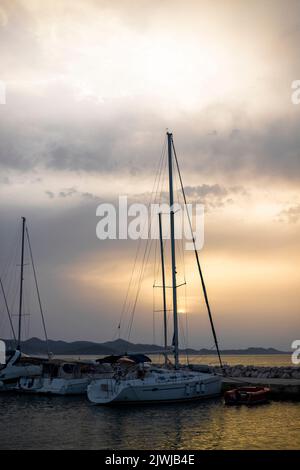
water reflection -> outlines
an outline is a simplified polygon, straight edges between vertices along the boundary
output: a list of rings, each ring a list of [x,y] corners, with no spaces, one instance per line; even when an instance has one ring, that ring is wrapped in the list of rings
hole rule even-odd
[[[251,449],[285,449],[300,448],[300,403],[273,403],[255,408],[236,407],[225,407],[221,399],[215,399],[194,403],[138,406],[99,407],[92,405],[83,397],[49,397],[4,395],[0,394],[0,449],[77,449]]]
[[[111,408],[104,408],[94,406],[90,408],[90,412],[95,420],[96,432],[96,436],[102,436],[105,429],[105,435],[104,440],[109,448],[109,443],[115,442],[120,448],[125,449],[130,447],[149,448],[150,445],[157,449],[167,448],[174,449],[178,449],[186,447],[188,440],[192,441],[195,436],[205,435],[206,431],[213,422],[216,408],[221,404],[220,400],[214,401],[183,404],[176,404],[137,406],[129,408],[122,406]],[[93,446],[99,446],[100,441],[94,441]]]

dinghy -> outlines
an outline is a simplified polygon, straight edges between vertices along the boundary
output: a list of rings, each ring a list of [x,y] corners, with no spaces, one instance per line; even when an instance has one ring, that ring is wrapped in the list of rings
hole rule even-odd
[[[230,390],[225,392],[224,397],[225,403],[228,405],[239,405],[243,404],[250,405],[255,405],[265,403],[267,402],[270,391],[269,387],[249,386],[247,387],[241,387]]]

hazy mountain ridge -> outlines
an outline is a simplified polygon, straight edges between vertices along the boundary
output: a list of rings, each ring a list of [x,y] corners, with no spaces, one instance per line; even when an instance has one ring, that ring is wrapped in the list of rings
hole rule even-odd
[[[131,343],[122,339],[116,339],[118,340],[99,343],[88,341],[80,341],[68,342],[60,340],[49,340],[49,348],[52,353],[56,355],[103,355],[145,352],[153,354],[160,352],[162,350],[162,346],[150,344],[137,344]],[[226,349],[221,351],[222,354],[229,355],[259,355],[282,354],[291,354],[285,351],[280,351],[274,348],[251,347],[243,349]],[[31,338],[22,342],[22,351],[26,354],[45,354],[47,350],[45,341],[38,338]],[[182,351],[194,355],[215,355],[217,351],[203,348],[199,350],[190,348]],[[13,340],[4,340],[8,349],[14,347]]]

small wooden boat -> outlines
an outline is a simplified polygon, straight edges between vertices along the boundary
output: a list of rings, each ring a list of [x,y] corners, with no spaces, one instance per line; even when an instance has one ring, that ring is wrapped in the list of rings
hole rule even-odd
[[[229,405],[237,405],[242,404],[251,405],[255,405],[267,402],[270,389],[267,387],[251,386],[246,387],[241,387],[227,391],[226,391],[224,395],[225,403]]]

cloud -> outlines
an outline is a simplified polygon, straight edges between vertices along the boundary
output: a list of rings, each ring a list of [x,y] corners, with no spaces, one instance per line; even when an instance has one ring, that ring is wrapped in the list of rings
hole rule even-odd
[[[8,177],[7,176],[3,176],[3,178],[1,175],[0,180],[0,184],[7,185],[11,184],[10,183],[10,181]]]
[[[286,222],[291,224],[295,224],[299,222],[300,218],[300,203],[296,205],[292,206],[287,209],[282,210],[278,215],[277,219],[282,222]]]
[[[109,338],[119,313],[137,244],[129,241],[99,241],[96,237],[96,206],[100,200],[113,201],[119,193],[132,195],[135,201],[148,196],[167,128],[172,129],[188,200],[206,203],[207,208],[205,249],[202,254],[208,273],[208,285],[220,294],[218,308],[224,318],[223,326],[233,331],[229,346],[245,330],[244,345],[251,345],[257,333],[257,321],[276,310],[284,314],[288,341],[293,330],[293,318],[296,302],[286,310],[286,304],[297,295],[297,276],[289,267],[299,254],[299,238],[296,232],[300,209],[296,203],[285,208],[284,201],[293,201],[292,194],[300,179],[300,159],[299,108],[290,105],[291,81],[299,77],[300,1],[289,0],[289,8],[283,0],[240,2],[225,0],[219,2],[201,1],[96,0],[60,1],[2,0],[0,10],[1,79],[7,82],[7,104],[0,109],[0,172],[1,266],[5,266],[6,257],[16,223],[22,214],[27,215],[51,337],[104,340]],[[152,330],[150,308],[146,303],[141,306],[139,340]],[[280,324],[275,333],[269,328],[263,332],[270,343],[284,343]],[[248,336],[248,328],[236,328],[237,319],[246,317],[256,325],[252,335]],[[280,218],[291,225],[275,224],[273,216],[282,207]],[[289,284],[285,291],[281,285],[282,271]],[[280,278],[277,285],[271,284],[276,272]],[[199,336],[192,338],[197,346]],[[230,271],[233,263],[237,272]]]
[[[0,45],[1,67],[1,79],[5,81],[15,80],[25,80],[34,76],[34,70],[46,69],[47,62],[39,43],[37,33],[38,22],[36,18],[31,14],[26,5],[22,1],[16,0],[1,0],[0,9]]]
[[[60,191],[59,193],[59,197],[66,198],[66,197],[70,197],[77,193],[76,189],[74,188],[70,188],[63,191]]]
[[[29,172],[41,168],[60,172],[65,171],[90,173],[133,174],[139,175],[152,173],[162,147],[166,122],[165,118],[147,102],[142,105],[131,99],[120,100],[114,109],[110,102],[101,105],[88,101],[77,102],[72,94],[66,94],[59,85],[53,97],[52,93],[42,98],[28,96],[19,110],[14,106],[6,106],[6,115],[0,130],[1,147],[0,152],[0,166],[5,169]],[[175,143],[184,169],[217,179],[221,175],[229,180],[231,178],[244,180],[259,179],[299,181],[300,175],[300,135],[298,131],[298,116],[287,119],[268,119],[256,123],[246,118],[241,111],[237,112],[220,106],[190,116],[191,126],[180,115],[173,123]],[[223,113],[229,113],[232,117],[232,125],[218,129],[216,121]],[[209,135],[209,129],[217,129],[217,134]],[[239,124],[238,131],[235,125]]]
[[[245,188],[240,186],[226,187],[216,183],[214,184],[204,184],[196,186],[185,186],[184,189],[188,205],[189,204],[201,204],[205,205],[205,210],[208,211],[215,209],[220,208],[233,203],[237,196],[241,197],[249,196],[249,192]],[[157,202],[158,198],[160,203],[169,203],[169,193],[166,191],[160,191],[155,197],[150,192],[144,193],[137,193],[131,196],[130,199],[135,202],[141,202],[146,204],[150,202]],[[178,192],[178,200],[180,204],[183,204],[184,200],[180,189]]]
[[[76,196],[82,199],[93,201],[99,201],[100,199],[98,196],[90,192],[80,191],[75,188],[76,187],[72,187],[60,191],[56,193],[52,191],[47,190],[45,193],[51,199],[57,198],[55,197],[66,199],[64,198],[69,198],[75,196]]]
[[[50,337],[61,339],[81,339],[106,340],[111,338],[115,330],[133,265],[138,242],[127,240],[97,240],[96,235],[96,201],[79,197],[76,206],[71,204],[74,197],[59,198],[59,192],[50,201],[47,210],[37,207],[24,207],[16,206],[6,207],[2,200],[0,205],[1,235],[0,265],[4,268],[7,264],[8,253],[19,253],[17,245],[12,246],[17,228],[20,229],[20,215],[26,215],[28,223],[43,302]],[[242,301],[248,294],[252,300],[256,297],[249,294],[259,288],[265,301],[256,305],[256,311],[251,318],[265,318],[265,310],[274,311],[272,289],[266,276],[264,287],[260,281],[270,262],[274,263],[274,271],[281,273],[281,262],[284,270],[293,266],[289,259],[295,259],[292,252],[299,253],[299,234],[284,233],[269,225],[249,224],[244,221],[227,218],[218,224],[210,219],[206,224],[206,240],[204,250],[200,255],[214,307],[218,307],[217,322],[228,322],[238,338],[240,331],[236,326],[236,319],[250,307]],[[141,341],[151,340],[151,305],[141,296],[133,339]],[[190,315],[197,335],[191,333],[191,344],[197,345],[199,340],[199,322],[206,318],[202,310],[197,283],[195,295],[197,300],[197,315]],[[282,330],[269,329],[265,339],[271,344],[283,344]],[[212,189],[208,187],[194,189],[196,194],[227,193],[223,188],[212,185]],[[288,296],[284,286],[274,289],[283,302],[297,291],[289,285]],[[38,315],[32,315],[30,333],[42,336]],[[152,286],[153,272],[150,258],[146,281],[143,285],[143,293]],[[196,273],[192,267],[193,253],[186,255],[187,273]],[[286,318],[287,338],[295,309],[291,305],[289,314]],[[244,336],[243,344],[250,345],[255,339],[255,332]],[[201,329],[204,336],[200,338],[206,345],[208,328],[205,323]],[[63,209],[57,209],[57,199],[64,201]],[[182,275],[180,256],[178,262],[178,276]],[[189,296],[194,283],[188,282],[187,291]],[[288,283],[294,283],[297,278],[290,274]],[[232,266],[236,271],[232,277],[231,272]],[[26,278],[28,283],[28,267],[26,267]],[[281,281],[282,273],[276,277]],[[219,289],[225,289],[221,296]],[[281,253],[286,249],[286,257]],[[245,283],[239,281],[240,275]]]
[[[187,198],[189,202],[196,202],[205,204],[208,210],[224,206],[224,205],[233,203],[233,197],[237,195],[246,196],[248,193],[246,189],[240,186],[226,187],[217,184],[207,185],[209,184],[205,184],[198,186],[189,186],[185,187],[185,191]]]
[[[240,176],[242,180],[257,179],[298,181],[300,176],[300,136],[298,130],[298,116],[287,118],[269,118],[255,122],[240,111],[235,115],[234,110],[226,109],[234,119],[236,124],[240,121],[239,129],[234,128],[222,129],[214,135],[205,134],[194,129],[186,131],[183,144],[180,142],[181,153],[184,153],[184,142],[190,155],[190,157],[186,163],[191,171],[197,171],[202,174],[224,175],[235,178]],[[206,113],[206,122],[211,122],[211,127],[214,128],[212,109],[208,109]],[[214,108],[216,117],[225,110],[220,107]],[[203,121],[200,120],[200,129]]]
[[[0,167],[5,171],[29,172],[40,169],[88,173],[142,176],[153,171],[155,159],[160,153],[165,127],[173,129],[184,167],[191,173],[198,172],[211,182],[222,178],[230,180],[282,180],[298,183],[300,176],[300,138],[298,130],[299,114],[290,107],[290,83],[295,78],[300,30],[297,22],[299,3],[291,0],[288,12],[285,11],[284,2],[277,0],[267,7],[259,2],[251,2],[251,6],[230,2],[220,2],[218,9],[221,14],[215,18],[219,33],[217,44],[224,38],[220,73],[203,84],[200,79],[210,62],[204,62],[194,55],[192,63],[199,59],[200,68],[184,75],[184,81],[172,61],[168,69],[159,55],[160,49],[152,51],[150,46],[157,35],[162,38],[161,50],[168,53],[174,44],[185,44],[183,52],[188,52],[201,39],[212,55],[218,55],[212,33],[206,27],[199,33],[198,20],[205,16],[200,13],[204,8],[210,19],[216,16],[215,8],[208,2],[190,2],[191,8],[183,7],[181,2],[172,2],[172,16],[169,11],[170,2],[115,2],[99,1],[76,2],[76,9],[71,2],[21,2],[4,0],[1,5],[0,29],[3,79],[8,80],[7,105],[2,108]],[[187,110],[178,99],[189,101],[191,97],[195,105]],[[256,22],[256,34],[253,38],[253,17]],[[241,54],[231,66],[236,51]],[[140,62],[145,56],[149,57],[141,68]],[[240,44],[240,50],[231,49],[234,44]],[[231,67],[234,73],[226,76]],[[209,88],[211,80],[215,86]],[[194,75],[195,83],[190,81]]]
[[[53,199],[55,195],[54,194],[52,191],[45,191],[45,193],[50,197],[48,198]]]

